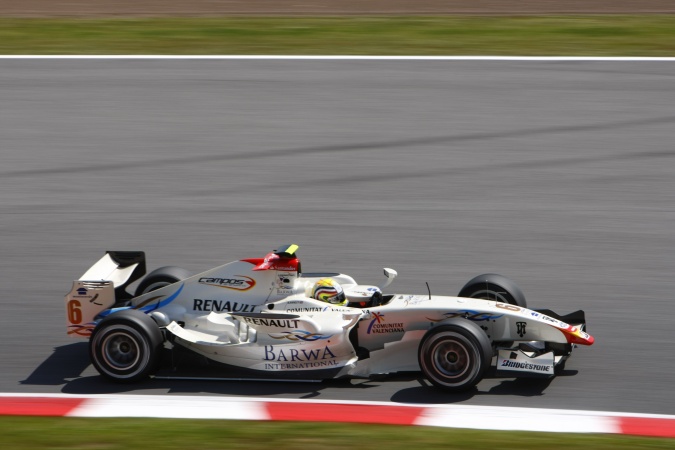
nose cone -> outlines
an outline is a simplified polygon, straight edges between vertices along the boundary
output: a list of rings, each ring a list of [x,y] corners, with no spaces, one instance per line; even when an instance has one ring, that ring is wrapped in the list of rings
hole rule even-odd
[[[595,340],[594,337],[583,331],[578,327],[574,327],[570,326],[567,330],[561,330],[564,332],[568,342],[569,343],[589,346],[593,344]]]

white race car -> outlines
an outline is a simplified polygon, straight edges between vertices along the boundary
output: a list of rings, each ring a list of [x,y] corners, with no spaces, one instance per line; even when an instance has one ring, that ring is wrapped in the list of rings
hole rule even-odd
[[[511,280],[496,274],[479,275],[468,282],[456,296],[385,294],[381,292],[398,274],[392,269],[384,268],[386,280],[381,286],[359,285],[351,276],[339,273],[302,273],[296,245],[285,245],[263,258],[241,259],[192,276],[178,267],[163,267],[145,275],[145,253],[109,251],[75,283],[65,298],[68,335],[89,339],[90,360],[101,375],[113,381],[132,382],[155,374],[164,350],[178,345],[198,354],[228,373],[243,373],[256,378],[287,378],[319,380],[343,377],[370,377],[374,375],[420,370],[433,385],[449,391],[464,391],[476,385],[491,366],[496,367],[495,376],[553,376],[565,363],[576,345],[592,345],[595,339],[587,333],[583,310],[562,316],[549,311],[528,309],[522,292]],[[323,301],[312,297],[318,285],[327,283],[340,289],[341,295]],[[140,279],[133,295],[126,288]]]

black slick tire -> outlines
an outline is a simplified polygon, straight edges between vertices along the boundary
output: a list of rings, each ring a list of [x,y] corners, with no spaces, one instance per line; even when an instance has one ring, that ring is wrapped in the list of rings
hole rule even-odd
[[[165,266],[152,271],[144,277],[135,290],[135,296],[137,297],[141,295],[161,288],[185,279],[192,275],[187,270],[174,266]]]
[[[490,341],[484,331],[476,324],[464,319],[454,319],[443,325],[433,328],[426,333],[421,342],[418,351],[418,359],[421,371],[428,380],[437,387],[449,392],[463,392],[472,388],[481,381],[487,368],[491,365],[492,349]]]
[[[476,298],[506,303],[520,307],[527,308],[527,303],[523,293],[516,283],[508,278],[501,275],[488,273],[476,276],[466,283],[459,293],[458,297]]]
[[[93,332],[89,342],[89,352],[91,361],[98,372],[104,377],[112,381],[123,383],[135,382],[146,378],[155,372],[159,366],[163,344],[163,337],[159,328],[152,318],[142,312],[134,310],[124,310],[112,314],[101,320]]]

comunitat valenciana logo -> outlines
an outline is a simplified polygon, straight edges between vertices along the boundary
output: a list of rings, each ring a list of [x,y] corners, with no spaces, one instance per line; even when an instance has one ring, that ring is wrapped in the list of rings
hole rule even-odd
[[[213,277],[204,277],[199,279],[199,283],[216,287],[245,291],[254,287],[256,283],[255,280],[246,276],[237,275],[225,278]]]

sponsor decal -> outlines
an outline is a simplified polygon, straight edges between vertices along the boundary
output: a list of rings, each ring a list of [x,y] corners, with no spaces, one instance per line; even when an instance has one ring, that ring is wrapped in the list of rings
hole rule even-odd
[[[541,319],[545,321],[549,322],[555,326],[556,327],[564,329],[568,329],[569,325],[563,322],[545,315],[541,315]]]
[[[264,326],[282,328],[297,328],[299,320],[295,319],[268,319],[262,318],[242,317],[243,321],[248,324]]]
[[[527,323],[525,322],[516,322],[517,329],[517,333],[522,339],[526,333],[526,327]]]
[[[295,271],[296,269],[296,267],[290,266],[283,266],[275,265],[273,268],[273,269],[285,271]]]
[[[512,369],[516,369],[546,373],[551,373],[551,366],[547,365],[539,364],[535,364],[528,362],[522,362],[511,360],[503,360],[500,366],[501,368]]]
[[[99,296],[99,295],[97,292],[89,301],[89,302],[99,306],[103,306],[103,304],[101,303],[96,302]]]
[[[293,291],[289,289],[277,289],[277,295],[289,295],[293,294]]]
[[[304,301],[300,300],[290,300],[292,301],[288,301],[287,304],[304,304]]]
[[[550,317],[545,315],[541,315],[541,319],[545,321],[550,323],[550,325],[562,331],[587,341],[591,339],[591,336],[583,331],[582,331],[580,327],[570,325],[566,323]],[[570,338],[568,336],[568,342],[576,342],[574,341],[570,341]]]
[[[296,275],[288,273],[277,273],[276,285],[277,289],[293,289],[293,281]]]
[[[92,295],[88,294],[88,290],[83,287],[81,287],[76,290],[76,294],[71,296],[71,298],[90,299],[92,298]],[[98,294],[96,294],[97,298]]]
[[[199,299],[193,299],[193,311],[206,311],[229,312],[255,312],[256,305],[252,305],[235,302],[227,300]]]
[[[211,286],[242,291],[246,291],[254,287],[256,283],[255,280],[249,277],[241,275],[235,275],[227,278],[211,277],[203,277],[199,279],[199,283]]]
[[[301,341],[310,342],[320,340],[324,340],[329,339],[333,335],[322,335],[318,333],[312,333],[308,331],[304,330],[295,330],[293,331],[286,331],[276,334],[269,334],[270,337],[274,339],[285,339],[293,341]]]
[[[531,358],[524,354],[513,351],[509,353],[502,353],[501,350],[498,356],[497,367],[498,370],[502,370],[537,373],[548,375],[553,375],[554,369],[554,358],[552,352],[539,356],[535,358]],[[505,355],[508,354],[508,359]]]
[[[322,349],[306,349],[292,348],[280,349],[270,345],[266,345],[264,351],[264,361],[266,361],[265,370],[286,370],[299,369],[318,368],[339,365],[333,352],[326,346]]]
[[[373,312],[372,315],[373,318],[369,325],[367,329],[367,334],[394,333],[402,333],[405,331],[403,327],[403,323],[386,323],[384,317],[384,313]]]
[[[361,288],[357,287],[358,288],[352,289],[350,290],[349,295],[352,296],[361,295],[359,296],[369,297],[375,294],[376,293],[381,292],[379,288],[373,287],[363,288],[362,286]]]
[[[300,307],[296,308],[287,308],[286,311],[289,312],[301,313],[306,312],[320,312],[324,311],[328,309],[328,307],[321,308],[317,307]]]
[[[542,315],[540,313],[532,311],[531,313],[530,313],[532,317],[538,318]]]
[[[501,303],[496,303],[496,307],[507,310],[516,312],[521,311],[521,308],[513,305]]]
[[[483,321],[495,320],[504,316],[500,314],[483,313],[471,310],[461,310],[461,311],[445,313],[442,318],[438,319],[434,319],[426,317],[428,321],[435,322],[440,322],[447,319],[461,317],[469,320],[478,322]]]
[[[91,322],[83,325],[68,325],[67,335],[75,334],[80,336],[89,337],[91,336],[96,325],[95,323]]]
[[[405,306],[407,306],[416,305],[426,301],[430,300],[428,296],[418,296],[408,295],[405,299],[404,307]],[[402,296],[398,298],[403,298],[403,296]]]
[[[334,366],[338,366],[338,362],[334,360],[327,360],[323,361],[316,361],[296,363],[265,363],[265,370],[285,370],[308,369],[319,369]]]

